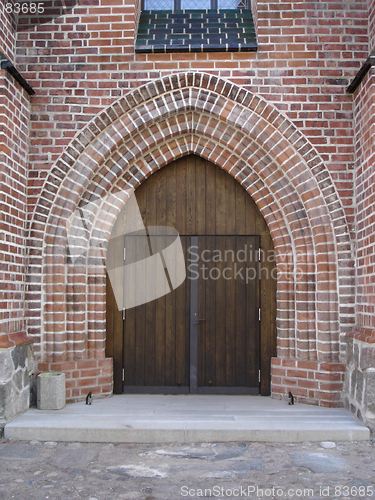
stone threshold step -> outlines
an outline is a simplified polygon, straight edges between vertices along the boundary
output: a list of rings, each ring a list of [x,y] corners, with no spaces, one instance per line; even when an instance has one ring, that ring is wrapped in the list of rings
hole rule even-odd
[[[41,411],[33,408],[6,425],[4,434],[6,438],[23,440],[83,442],[161,443],[222,442],[250,441],[257,442],[283,442],[358,441],[370,439],[370,431],[344,409],[332,409],[303,405],[289,406],[283,401],[277,401],[270,398],[241,396],[187,396],[123,395],[101,400],[95,400],[91,406],[87,406],[83,403],[75,403],[56,411]]]

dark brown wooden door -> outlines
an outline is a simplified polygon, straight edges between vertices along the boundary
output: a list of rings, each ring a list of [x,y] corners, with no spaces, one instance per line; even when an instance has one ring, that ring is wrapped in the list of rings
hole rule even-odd
[[[145,285],[145,293],[151,293],[151,297],[162,293],[162,296],[125,310],[123,325],[123,391],[129,393],[149,392],[164,393],[189,393],[189,311],[190,291],[189,282],[185,279],[183,283],[175,289],[162,286],[156,293],[156,288],[163,279],[163,275],[157,276],[159,283],[155,284],[152,276],[155,272],[155,268],[147,264],[134,274],[134,282],[142,294],[142,286]],[[138,260],[147,258],[148,249],[144,249],[146,238],[129,235],[125,237],[126,259],[129,266],[134,255]],[[167,237],[158,237],[158,245],[162,248],[168,248],[172,242]],[[181,237],[184,256],[186,255],[190,237]],[[173,271],[170,265],[168,275],[165,273],[165,279],[169,278]],[[137,251],[140,246],[143,254]]]
[[[191,374],[190,391],[199,393],[234,394],[259,394],[260,347],[259,338],[259,263],[258,259],[259,237],[249,236],[226,236],[206,236],[192,237],[190,257],[191,298],[190,313],[191,319],[190,332],[191,357],[197,359],[197,371],[191,361]]]
[[[195,156],[189,156],[173,162],[154,174],[136,190],[136,197],[145,227],[170,226],[179,232],[187,269],[187,278],[179,287],[156,299],[126,310],[124,320],[122,311],[117,307],[111,282],[107,278],[107,355],[114,358],[114,391],[119,394],[124,390],[128,392],[236,392],[270,394],[270,358],[275,355],[275,280],[270,277],[275,263],[267,258],[259,271],[255,249],[273,251],[272,240],[264,220],[252,199],[240,185],[227,173],[209,162]],[[192,237],[197,239],[200,254],[205,250],[237,251],[247,245],[255,250],[247,256],[246,266],[256,268],[261,279],[246,280],[238,275],[236,280],[216,278],[216,267],[230,277],[235,273],[234,262],[205,262],[212,279],[191,280],[192,270],[188,268]],[[120,260],[124,245],[130,245],[125,258],[139,258],[146,250],[137,243],[119,243],[117,249],[113,238],[108,248],[107,267],[114,264],[116,257]],[[198,304],[197,319],[206,319],[197,325],[196,348],[191,344],[194,339],[191,313],[193,298]],[[120,213],[114,231],[117,235],[128,231],[126,217]],[[196,390],[192,378],[193,356],[196,356]],[[197,286],[196,298],[191,296]],[[260,385],[258,381],[259,371],[261,376]],[[147,283],[146,273],[142,279]],[[261,310],[259,323],[259,306]]]

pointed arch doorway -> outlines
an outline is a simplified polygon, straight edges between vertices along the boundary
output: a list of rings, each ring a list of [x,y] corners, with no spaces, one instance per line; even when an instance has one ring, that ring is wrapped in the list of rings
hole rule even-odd
[[[223,170],[201,157],[190,155],[172,162],[154,174],[136,190],[135,194],[145,227],[170,226],[178,231],[184,253],[187,278],[179,287],[162,297],[123,312],[117,307],[111,283],[107,275],[107,325],[106,356],[114,358],[114,393],[157,393],[270,394],[270,358],[276,355],[276,274],[272,240],[266,224],[257,206],[240,184]],[[127,237],[110,241],[107,260],[116,255],[143,253],[135,239]],[[122,224],[121,213],[115,225]]]

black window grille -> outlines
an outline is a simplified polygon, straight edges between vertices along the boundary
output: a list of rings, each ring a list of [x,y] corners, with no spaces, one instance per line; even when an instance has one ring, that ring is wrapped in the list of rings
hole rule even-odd
[[[249,8],[249,0],[142,0],[142,10],[183,10],[222,9],[245,9]]]
[[[256,33],[249,0],[143,0],[135,47],[135,51],[139,53],[194,52],[218,52],[257,51]]]

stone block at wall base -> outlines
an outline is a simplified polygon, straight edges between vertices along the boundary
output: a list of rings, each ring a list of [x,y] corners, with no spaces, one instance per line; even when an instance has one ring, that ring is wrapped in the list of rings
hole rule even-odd
[[[37,408],[41,410],[58,410],[64,408],[65,404],[65,373],[40,373],[37,378]]]
[[[371,429],[372,433],[375,433],[375,329],[371,329],[367,327],[356,328],[346,337],[347,349],[347,361],[346,372],[343,395],[344,406],[356,416],[361,421]]]
[[[345,372],[345,364],[322,361],[310,361],[297,359],[283,358],[271,358],[271,394],[273,398],[287,400],[289,391],[292,392],[296,402],[326,407],[343,407],[342,394]]]
[[[35,364],[32,351],[31,342],[23,339],[25,341],[16,346],[14,342],[12,346],[5,348],[0,348],[0,428],[4,427],[11,420],[28,409],[30,404],[30,380],[35,371]]]
[[[111,396],[113,392],[113,362],[112,358],[93,358],[89,359],[83,359],[70,361],[56,362],[42,362],[38,363],[38,370],[41,372],[57,372],[65,374],[66,394],[66,402],[69,403],[84,401],[89,391],[91,391],[94,398],[101,398]]]

